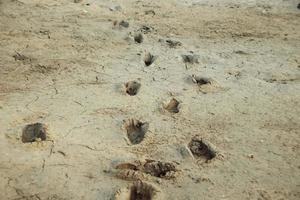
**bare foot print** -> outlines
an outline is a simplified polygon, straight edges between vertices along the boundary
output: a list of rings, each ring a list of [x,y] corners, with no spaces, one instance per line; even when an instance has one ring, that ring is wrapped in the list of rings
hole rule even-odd
[[[195,158],[201,158],[206,159],[206,161],[210,160],[216,157],[216,152],[212,147],[211,145],[201,139],[199,139],[196,137],[194,137],[190,142],[188,145],[189,148]]]
[[[141,86],[141,84],[136,81],[130,81],[126,83],[125,84],[125,90],[128,95],[133,96],[137,94]]]
[[[180,102],[174,98],[172,98],[168,104],[164,105],[163,104],[164,109],[171,113],[178,113],[179,111],[179,106]]]
[[[121,189],[118,191],[117,192],[115,196],[115,200],[154,200],[156,195],[157,191],[153,186],[147,183],[143,182],[139,180],[139,181],[134,182],[133,185],[128,188]]]
[[[146,52],[144,58],[144,62],[146,66],[150,66],[156,59],[156,56],[155,56],[148,52]]]
[[[220,87],[220,85],[215,81],[211,78],[204,77],[200,77],[195,75],[192,75],[191,78],[193,82],[193,83],[197,84],[198,87],[201,92],[205,94],[210,93],[212,93],[220,91],[225,90],[225,88]]]
[[[47,126],[45,124],[39,123],[33,123],[35,124],[30,124],[25,126],[22,132],[22,142],[25,143],[33,142],[39,139],[42,140],[46,140],[47,136]]]
[[[141,122],[138,120],[134,119],[130,119],[126,121],[125,120],[124,126],[126,130],[127,134],[127,138],[128,138],[131,144],[139,144],[144,138],[145,134],[147,131],[149,127],[149,123],[145,122]]]

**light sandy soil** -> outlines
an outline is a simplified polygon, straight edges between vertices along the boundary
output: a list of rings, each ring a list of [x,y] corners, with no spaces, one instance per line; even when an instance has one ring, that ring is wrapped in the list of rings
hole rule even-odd
[[[0,199],[100,199],[113,199],[117,191],[132,184],[132,180],[124,180],[116,176],[114,167],[119,163],[150,159],[173,163],[177,169],[173,179],[145,176],[140,179],[154,186],[160,199],[196,200],[201,199],[259,199],[263,200],[278,199],[300,199],[300,11],[297,7],[298,0],[242,1],[238,0],[200,1],[177,0],[145,1],[121,0],[93,0],[76,3],[71,0],[0,0]],[[187,146],[195,135],[212,143],[218,155],[207,163],[201,158],[193,157]],[[149,128],[140,144],[130,144],[123,126],[123,120],[134,118],[149,123]],[[37,122],[46,123],[50,129],[47,141],[21,143],[22,130],[25,125]],[[128,96],[122,88],[123,83],[134,80],[141,82],[141,88],[136,96]],[[178,114],[163,111],[162,104],[174,97],[181,102]],[[214,83],[203,90],[191,81],[192,74],[213,79]],[[142,43],[135,43],[132,36],[144,25],[149,27]],[[181,56],[192,51],[198,56],[198,63],[184,63]],[[146,51],[158,57],[151,66],[145,66],[143,60]],[[166,43],[167,38],[179,42],[183,45],[172,48]],[[113,25],[115,20],[129,22],[128,28]]]

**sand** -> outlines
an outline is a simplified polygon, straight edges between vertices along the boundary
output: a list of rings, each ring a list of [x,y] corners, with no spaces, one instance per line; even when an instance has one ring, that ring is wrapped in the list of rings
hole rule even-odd
[[[300,199],[300,193],[300,13],[297,0],[266,0],[262,1],[230,0],[184,0],[143,1],[121,0],[84,0],[75,4],[73,0],[0,0],[0,199],[37,199],[56,200],[69,199],[100,200],[113,199],[133,184],[138,185],[137,180],[143,181],[143,188],[154,188],[157,199],[183,200],[218,199],[258,199],[262,200],[285,199]],[[135,162],[146,162],[146,159],[170,163],[176,167],[176,172],[168,176],[157,177],[143,169],[135,170]],[[22,144],[22,128],[37,121],[48,126],[47,140]],[[190,142],[195,137],[206,142],[216,154],[211,160],[208,156],[198,156],[189,149]],[[132,96],[126,93],[125,84],[130,81],[135,81],[141,85]],[[166,105],[174,98],[179,102],[178,108]],[[125,123],[135,118],[135,126],[128,128]],[[116,169],[122,162],[125,169]],[[142,33],[142,38],[137,39],[137,33]],[[126,169],[135,175],[126,175]],[[117,175],[124,172],[126,177]]]

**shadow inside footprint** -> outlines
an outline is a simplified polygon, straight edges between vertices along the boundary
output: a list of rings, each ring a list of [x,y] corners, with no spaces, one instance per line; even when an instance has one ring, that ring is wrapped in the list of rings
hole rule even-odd
[[[221,87],[219,83],[213,79],[212,78],[200,77],[193,75],[191,77],[192,82],[196,84],[198,87],[200,92],[204,93],[203,94],[219,92],[223,91],[227,91],[229,89],[227,88]],[[190,78],[189,79],[190,81]]]
[[[129,187],[118,190],[115,196],[115,200],[152,200],[156,197],[157,191],[153,186],[140,180],[136,181]]]
[[[141,122],[138,120],[134,119],[130,119],[126,121],[124,126],[127,132],[127,136],[131,144],[139,144],[144,138],[145,134],[147,131],[149,127],[149,123],[145,122]]]
[[[202,158],[200,157],[207,159],[205,160],[210,160],[216,157],[216,153],[214,149],[208,144],[201,139],[202,140],[196,139],[198,138],[193,138],[188,145],[188,146],[192,153],[196,158]]]
[[[212,79],[204,77],[197,77],[199,76],[192,75],[192,81],[198,85],[201,86],[201,85],[212,84]]]
[[[133,37],[135,42],[138,43],[142,43],[143,41],[143,37],[142,33],[135,33]]]
[[[23,128],[22,135],[22,142],[25,143],[33,142],[37,140],[37,139],[46,140],[47,136],[47,126],[45,124],[39,123],[36,123],[27,125]]]
[[[173,113],[178,113],[179,111],[179,106],[180,102],[174,98],[172,98],[169,103],[163,106],[164,108],[165,109],[170,112]]]
[[[130,200],[152,200],[155,194],[155,190],[153,186],[149,184],[145,183],[141,181],[137,181],[131,186],[130,191]]]
[[[125,86],[126,93],[131,96],[133,96],[137,94],[141,86],[141,84],[136,81],[130,81],[126,83]]]
[[[144,57],[144,62],[146,66],[150,66],[155,60],[156,58],[157,57],[151,54],[152,53],[147,52]]]

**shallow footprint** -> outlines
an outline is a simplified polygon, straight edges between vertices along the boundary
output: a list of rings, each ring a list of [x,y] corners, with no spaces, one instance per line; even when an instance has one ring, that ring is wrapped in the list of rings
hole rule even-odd
[[[191,63],[189,64],[199,63],[198,58],[198,56],[197,55],[189,54],[187,55],[181,55],[182,58],[184,63]]]
[[[220,87],[220,85],[215,81],[211,78],[203,77],[201,77],[194,75],[191,76],[193,83],[194,83],[198,86],[200,91],[205,94],[207,93],[211,93],[219,91],[224,90],[224,88]]]
[[[125,90],[128,95],[133,96],[137,94],[141,86],[141,84],[139,82],[135,81],[130,81],[126,83],[125,84]]]
[[[145,134],[147,131],[149,127],[149,123],[145,122],[142,122],[138,120],[134,119],[130,119],[126,121],[125,120],[124,126],[126,130],[127,134],[127,136],[131,144],[139,144],[144,138]]]
[[[188,146],[194,157],[198,158],[202,158],[206,159],[206,161],[210,160],[216,157],[216,152],[212,146],[209,143],[195,137],[189,142]]]
[[[174,98],[172,98],[168,104],[163,105],[163,108],[169,112],[172,113],[178,113],[179,111],[179,106],[180,102]]]
[[[46,125],[41,123],[35,123],[33,124],[29,124],[24,127],[22,131],[22,142],[25,143],[33,142],[39,139],[42,140],[46,140],[47,138],[47,131],[48,129]]]

